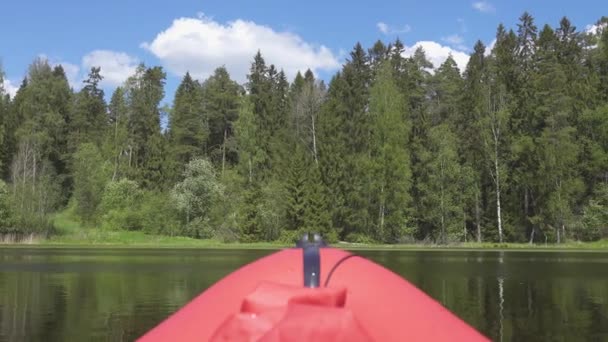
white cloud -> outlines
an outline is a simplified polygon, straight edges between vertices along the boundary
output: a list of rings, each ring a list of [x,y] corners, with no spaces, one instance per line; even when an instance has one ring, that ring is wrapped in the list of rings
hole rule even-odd
[[[75,89],[80,89],[82,86],[82,78],[80,75],[80,68],[78,65],[66,62],[61,62],[54,65],[59,64],[63,67],[66,77],[70,85]]]
[[[487,45],[484,52],[484,56],[489,56],[494,48],[496,44],[497,41],[496,38],[494,38],[489,45]]]
[[[589,34],[596,35],[600,35],[603,31],[608,25],[608,23],[601,23],[599,24],[587,25],[585,29],[585,32]]]
[[[447,58],[451,54],[461,72],[465,70],[470,55],[465,52],[445,46],[433,41],[418,41],[414,45],[405,47],[404,54],[407,57],[413,55],[417,48],[422,47],[428,60],[433,64],[434,68],[438,68]]]
[[[383,22],[378,22],[376,25],[379,31],[384,34],[387,35],[393,34],[406,33],[411,31],[411,27],[407,24],[402,27],[392,27],[387,24]]]
[[[446,37],[443,37],[442,40],[448,43],[458,45],[462,44],[464,41],[463,37],[457,34],[453,34]]]
[[[5,92],[6,93],[8,94],[13,98],[17,92],[19,88],[19,87],[13,84],[10,80],[6,79],[4,79],[2,85]]]
[[[495,7],[490,3],[486,1],[477,1],[472,4],[472,7],[480,12],[485,13],[492,13],[496,11]]]
[[[240,82],[244,82],[254,56],[259,49],[267,64],[273,64],[279,69],[283,69],[289,78],[294,77],[297,72],[309,68],[314,71],[325,70],[334,70],[340,67],[339,61],[329,48],[322,46],[315,46],[305,41],[299,36],[289,32],[278,32],[269,27],[240,19],[223,24],[200,14],[197,18],[183,18],[175,19],[170,27],[156,36],[152,42],[145,42],[140,45],[155,55],[169,71],[179,76],[188,71],[197,78],[206,78],[218,67],[224,65],[228,70],[233,78]]]
[[[123,52],[119,52],[107,50],[95,50],[82,57],[82,65],[86,74],[93,67],[99,67],[101,68],[100,72],[103,77],[101,84],[109,86],[117,86],[121,84],[130,76],[135,73],[139,61],[135,58]]]
[[[453,34],[446,37],[442,37],[442,41],[443,41],[449,44],[459,50],[463,51],[467,51],[468,47],[463,44],[465,39],[461,36],[457,34]]]
[[[384,34],[388,34],[389,30],[389,29],[388,25],[383,22],[378,22],[377,25],[378,29]]]

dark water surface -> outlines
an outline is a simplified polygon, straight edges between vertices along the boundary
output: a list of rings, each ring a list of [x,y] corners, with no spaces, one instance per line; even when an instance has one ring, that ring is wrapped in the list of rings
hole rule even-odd
[[[125,249],[23,248],[0,248],[0,341],[130,341],[144,333],[220,278],[244,264],[271,252],[256,250]],[[414,251],[378,251],[374,252],[359,252],[405,277],[485,334],[496,341],[608,341],[608,253],[572,252]]]

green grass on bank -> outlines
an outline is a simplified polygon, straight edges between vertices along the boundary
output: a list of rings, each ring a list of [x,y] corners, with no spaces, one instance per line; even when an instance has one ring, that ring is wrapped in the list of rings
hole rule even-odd
[[[187,247],[210,248],[280,248],[284,245],[273,243],[234,243],[228,244],[213,240],[205,240],[179,236],[154,235],[145,233],[140,231],[112,231],[91,227],[84,227],[74,215],[71,209],[56,214],[53,220],[53,224],[57,232],[48,239],[39,241],[39,245],[52,246],[106,246],[161,247]]]
[[[71,209],[55,214],[53,221],[56,233],[48,239],[29,239],[25,244],[30,246],[63,247],[77,247],[81,246],[94,247],[153,247],[176,248],[215,248],[238,249],[279,249],[292,246],[287,244],[269,242],[247,243],[225,243],[214,240],[204,240],[178,236],[151,235],[138,231],[111,231],[90,227],[86,227],[81,224]],[[342,242],[332,245],[343,249],[356,250],[464,250],[503,250],[524,251],[528,250],[547,251],[576,250],[601,251],[608,252],[608,239],[594,242],[569,242],[561,244],[539,244],[531,245],[527,243],[500,243],[485,242],[481,243],[471,242],[449,245],[421,244],[399,244],[395,245],[350,243]],[[10,244],[19,246],[24,244]]]

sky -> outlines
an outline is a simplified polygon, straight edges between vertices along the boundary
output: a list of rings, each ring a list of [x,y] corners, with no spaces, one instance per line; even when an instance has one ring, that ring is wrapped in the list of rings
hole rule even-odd
[[[566,15],[579,30],[587,29],[608,12],[608,1],[604,0],[471,1],[439,0],[416,1],[394,0],[370,2],[318,0],[291,1],[265,0],[208,1],[180,0],[165,1],[105,0],[93,1],[71,0],[39,1],[27,0],[6,0],[1,7],[0,20],[0,62],[5,73],[4,89],[13,95],[26,73],[29,64],[37,57],[46,58],[53,65],[62,64],[72,87],[78,90],[91,67],[100,66],[104,80],[102,84],[107,96],[129,76],[141,61],[149,66],[160,65],[167,71],[165,103],[170,105],[176,88],[186,71],[203,81],[219,66],[225,66],[233,78],[240,83],[246,82],[246,74],[256,52],[260,50],[267,63],[284,70],[291,80],[299,70],[311,69],[318,77],[327,80],[340,69],[357,41],[368,49],[378,39],[388,43],[399,37],[406,47],[405,54],[411,54],[419,46],[423,47],[430,61],[438,67],[450,53],[462,70],[477,39],[491,47],[498,24],[515,29],[519,18],[524,11],[530,12],[539,28],[546,24],[556,28],[561,18]]]

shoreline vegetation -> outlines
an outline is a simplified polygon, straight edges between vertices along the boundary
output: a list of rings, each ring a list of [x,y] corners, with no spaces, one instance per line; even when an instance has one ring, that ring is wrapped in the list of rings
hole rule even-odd
[[[31,234],[17,241],[7,236],[0,240],[0,248],[21,248],[25,247],[56,248],[160,248],[225,249],[263,249],[272,250],[293,247],[293,244],[278,242],[223,242],[211,239],[198,239],[181,236],[172,236],[149,234],[139,231],[110,231],[94,227],[86,227],[81,224],[71,210],[66,210],[55,215],[53,222],[55,233],[48,238]],[[560,244],[550,243],[535,244],[523,243],[466,242],[445,244],[427,243],[384,244],[378,243],[353,243],[341,241],[329,244],[333,247],[356,251],[360,250],[379,251],[469,251],[476,250],[499,251],[503,250],[516,251],[581,251],[608,252],[608,239],[592,242],[568,241]]]
[[[608,248],[608,16],[598,19],[594,32],[576,27],[565,17],[557,23],[540,24],[526,11],[515,25],[497,27],[495,43],[488,46],[477,40],[465,66],[460,68],[451,55],[441,65],[432,63],[421,46],[412,53],[402,41],[377,41],[367,48],[357,41],[340,68],[328,79],[321,79],[312,69],[286,74],[279,65],[269,64],[258,49],[244,78],[220,66],[204,80],[187,72],[173,94],[166,94],[167,71],[161,66],[139,64],[128,78],[110,94],[103,84],[105,70],[93,65],[80,87],[71,87],[63,67],[40,57],[32,62],[18,91],[12,97],[0,87],[0,241],[39,244],[225,246],[283,247],[292,245],[304,232],[318,231],[330,244],[359,249],[454,248]]]

